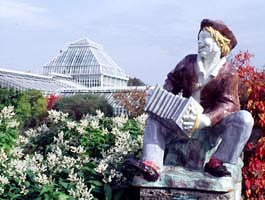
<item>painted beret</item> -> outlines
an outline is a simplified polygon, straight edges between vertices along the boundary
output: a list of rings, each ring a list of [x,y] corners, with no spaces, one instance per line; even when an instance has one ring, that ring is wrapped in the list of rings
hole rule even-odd
[[[201,23],[200,31],[205,27],[209,26],[218,31],[224,36],[229,39],[230,39],[230,43],[229,45],[231,50],[236,46],[237,42],[237,41],[232,31],[221,21],[217,20],[203,19]]]

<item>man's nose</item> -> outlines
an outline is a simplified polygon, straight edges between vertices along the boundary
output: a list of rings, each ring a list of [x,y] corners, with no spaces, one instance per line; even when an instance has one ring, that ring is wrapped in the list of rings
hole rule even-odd
[[[198,46],[203,46],[203,44],[204,44],[202,40],[198,40]]]

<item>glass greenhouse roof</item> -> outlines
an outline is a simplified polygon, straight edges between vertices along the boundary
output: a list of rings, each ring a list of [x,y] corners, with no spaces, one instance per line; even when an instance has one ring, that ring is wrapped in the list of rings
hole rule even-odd
[[[81,89],[88,88],[75,83],[71,81],[55,79],[53,77],[49,76],[45,76],[28,73],[20,72],[11,70],[1,69],[0,70],[0,82],[2,86],[14,88],[21,90],[30,89],[35,89],[41,91],[45,93],[53,93],[59,91],[63,89]]]
[[[69,45],[66,51],[63,51],[56,57],[43,67],[60,67],[67,71],[58,72],[61,73],[66,73],[71,75],[78,74],[84,74],[83,68],[89,68],[89,70],[85,70],[86,74],[92,75],[95,74],[101,74],[119,78],[127,80],[128,78],[124,70],[117,65],[107,54],[103,48],[98,44],[86,38],[74,42]]]

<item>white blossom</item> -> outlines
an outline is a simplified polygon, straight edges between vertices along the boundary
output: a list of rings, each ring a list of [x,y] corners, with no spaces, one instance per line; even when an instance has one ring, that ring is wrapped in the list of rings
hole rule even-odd
[[[49,131],[49,129],[46,124],[43,124],[37,128],[37,131],[40,132],[45,132]]]
[[[148,117],[148,114],[144,113],[143,114],[136,117],[135,119],[138,124],[139,125],[141,130],[143,131],[144,130],[146,121]]]
[[[4,190],[1,186],[0,188],[0,194],[1,196],[4,192]]]
[[[57,156],[58,158],[62,157],[62,153],[63,155],[61,148],[57,146],[56,147],[54,151],[54,152]]]
[[[22,175],[26,172],[27,168],[27,164],[25,160],[12,159],[10,162],[10,165],[11,169],[9,170],[14,170],[12,169],[16,170],[10,173],[12,174],[18,174]]]
[[[15,128],[19,127],[19,123],[20,124],[17,120],[13,119],[14,120],[9,121],[7,125],[7,128]]]
[[[72,157],[64,156],[63,157],[63,158],[61,162],[62,164],[63,165],[68,168],[70,168],[75,165],[77,161]]]
[[[46,174],[44,174],[38,173],[36,177],[35,176],[34,180],[42,185],[44,185],[49,183],[49,180]]]
[[[14,110],[14,106],[6,106],[8,107],[4,107],[1,111],[0,114],[0,118],[3,119],[9,119],[13,118],[14,115],[15,117],[15,113],[13,112]]]
[[[55,124],[59,122],[60,121],[65,121],[68,116],[68,113],[64,113],[60,111],[53,110],[49,110],[48,113],[48,119],[52,120]]]
[[[91,194],[93,188],[91,187],[89,190],[88,188],[84,183],[83,179],[79,178],[79,180],[77,181],[75,190],[71,188],[69,191],[68,191],[71,196],[79,200],[93,200],[94,198],[92,194],[92,192]]]
[[[98,119],[102,119],[104,117],[104,113],[99,110],[96,110],[96,118]]]
[[[6,154],[4,149],[2,148],[0,151],[0,161],[5,162],[7,159],[8,161],[8,157],[7,154]]]
[[[68,176],[67,180],[71,181],[72,182],[77,182],[79,180],[77,176],[77,173],[74,173],[74,168],[72,168]]]
[[[16,144],[20,145],[27,144],[29,141],[30,140],[26,137],[22,135],[19,135],[16,141]]]
[[[31,128],[29,129],[28,130],[24,132],[26,136],[30,138],[30,137],[34,137],[38,134],[37,130]]]
[[[87,118],[83,118],[85,119],[80,120],[80,125],[83,129],[84,128],[88,127],[89,123],[89,120]]]
[[[128,116],[121,114],[123,115],[112,118],[112,121],[116,124],[118,128],[122,128],[124,124],[128,121]]]
[[[26,189],[25,185],[20,185],[21,190],[20,193],[24,195],[27,195],[29,191],[30,190]]]
[[[34,155],[34,157],[36,160],[37,161],[40,163],[42,162],[44,158],[42,157],[44,156],[35,152]]]
[[[47,159],[49,167],[53,168],[54,167],[55,167],[57,163],[59,160],[59,159],[55,153],[53,153],[49,152],[47,155]]]
[[[99,123],[99,121],[97,120],[92,120],[90,123],[90,124],[93,129],[97,129],[100,128]]]
[[[0,175],[0,183],[3,184],[9,184],[9,181],[7,177]]]
[[[107,135],[109,132],[107,128],[103,128],[101,134],[103,135]]]
[[[79,145],[78,147],[70,146],[70,148],[71,152],[75,153],[80,154],[84,153],[85,151],[83,146]]]
[[[54,142],[56,142],[58,144],[64,144],[64,133],[62,130],[59,134],[58,132],[58,137],[54,137]]]
[[[16,148],[11,149],[10,153],[15,157],[18,158],[22,158],[24,154],[23,153],[23,149],[19,147],[14,147]]]
[[[83,127],[77,127],[77,130],[80,135],[83,135],[81,134],[85,133],[85,131]]]
[[[70,130],[74,129],[76,126],[77,125],[75,121],[67,121],[67,128]]]
[[[47,170],[47,166],[41,161],[43,161],[43,157],[42,155],[35,152],[33,156],[31,157],[27,155],[25,158],[25,159],[27,162],[27,168],[33,172],[34,173],[42,172],[46,172]]]
[[[95,171],[102,174],[104,172],[105,172],[108,167],[108,163],[103,159],[104,160],[101,160],[99,164],[95,169]]]

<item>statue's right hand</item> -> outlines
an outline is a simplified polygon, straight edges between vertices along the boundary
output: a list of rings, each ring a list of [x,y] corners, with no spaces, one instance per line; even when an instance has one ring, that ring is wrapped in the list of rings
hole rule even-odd
[[[190,110],[190,112],[184,114],[184,116],[182,118],[182,125],[184,130],[188,132],[191,132],[194,127],[197,117],[197,111],[195,107],[192,107]]]

